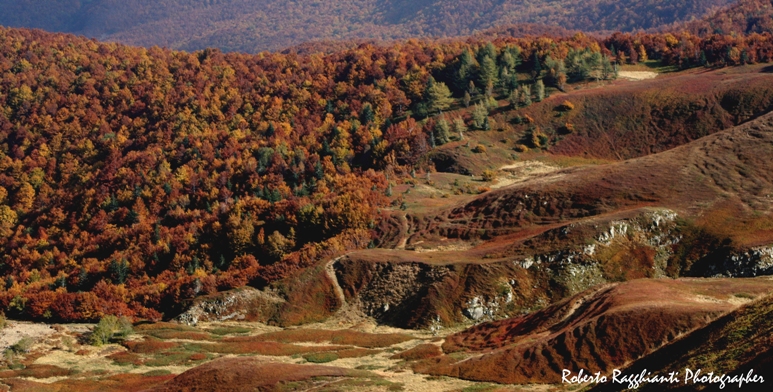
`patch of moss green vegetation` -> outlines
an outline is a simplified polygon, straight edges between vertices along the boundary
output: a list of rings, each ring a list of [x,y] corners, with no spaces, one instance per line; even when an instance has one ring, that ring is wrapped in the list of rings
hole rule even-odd
[[[168,370],[162,369],[156,369],[143,373],[143,376],[151,377],[156,376],[161,376],[173,374]]]
[[[325,363],[333,361],[338,359],[338,355],[334,352],[322,352],[320,353],[312,353],[304,355],[303,357],[306,361],[314,363]]]
[[[237,327],[220,327],[209,330],[210,333],[219,336],[235,334],[245,334],[251,332],[252,330],[248,328],[242,327]]]

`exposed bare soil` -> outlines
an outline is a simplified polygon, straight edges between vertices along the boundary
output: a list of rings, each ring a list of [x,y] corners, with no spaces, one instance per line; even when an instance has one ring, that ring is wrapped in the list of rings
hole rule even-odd
[[[643,71],[619,71],[617,77],[630,80],[637,81],[652,79],[656,78],[659,74],[655,72]]]

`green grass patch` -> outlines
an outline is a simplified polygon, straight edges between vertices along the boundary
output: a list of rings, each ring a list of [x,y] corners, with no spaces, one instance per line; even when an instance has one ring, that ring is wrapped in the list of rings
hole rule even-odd
[[[235,334],[245,334],[251,332],[252,330],[248,328],[242,327],[232,327],[219,327],[209,330],[210,333],[219,336]]]
[[[146,332],[146,335],[166,340],[171,339],[193,340],[202,341],[209,341],[214,340],[210,334],[202,332],[187,331],[171,330],[164,329],[162,330],[157,330]]]
[[[161,369],[157,369],[142,373],[142,375],[148,377],[163,376],[172,374],[169,370]]]
[[[331,362],[340,358],[338,356],[335,352],[321,352],[319,353],[310,353],[302,356],[307,361],[313,363],[324,363]]]

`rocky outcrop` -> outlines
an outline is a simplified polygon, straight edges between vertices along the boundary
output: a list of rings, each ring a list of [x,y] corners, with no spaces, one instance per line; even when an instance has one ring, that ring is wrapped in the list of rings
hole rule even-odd
[[[773,246],[753,248],[747,251],[730,255],[721,263],[709,265],[707,275],[718,277],[722,276],[729,277],[751,277],[763,275],[773,275]]]
[[[236,320],[245,320],[267,322],[276,312],[277,307],[286,301],[275,295],[248,287],[239,289],[220,293],[214,295],[197,298],[186,311],[176,317],[175,321],[189,325],[195,325],[201,322]]]

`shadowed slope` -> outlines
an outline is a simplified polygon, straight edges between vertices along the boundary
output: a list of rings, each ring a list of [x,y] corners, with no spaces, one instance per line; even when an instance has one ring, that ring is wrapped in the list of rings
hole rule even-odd
[[[627,374],[640,373],[643,368],[655,374],[666,374],[678,370],[683,378],[685,367],[692,370],[701,369],[703,374],[710,373],[735,375],[746,374],[751,370],[765,378],[768,383],[773,375],[773,297],[768,296],[742,307],[677,341],[628,366],[624,371]],[[658,391],[668,388],[680,390],[694,390],[692,385],[644,385],[640,390],[649,391]],[[601,385],[593,391],[608,391],[621,389],[611,385]],[[745,389],[754,389],[754,385],[745,385]],[[710,390],[717,389],[718,385],[713,385]]]

